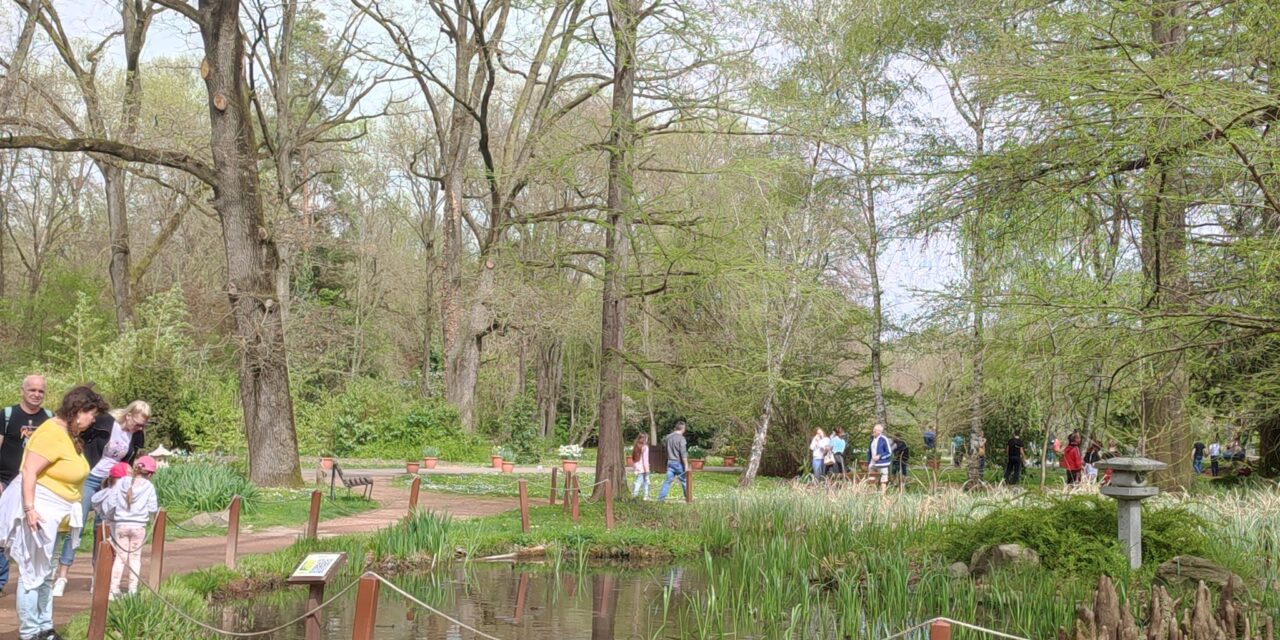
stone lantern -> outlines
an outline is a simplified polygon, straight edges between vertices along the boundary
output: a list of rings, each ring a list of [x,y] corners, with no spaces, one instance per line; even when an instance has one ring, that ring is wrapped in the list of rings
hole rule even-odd
[[[1147,477],[1149,473],[1166,469],[1169,465],[1156,460],[1140,457],[1117,457],[1099,461],[1095,466],[1100,469],[1111,469],[1113,473],[1110,484],[1101,488],[1101,493],[1118,500],[1118,528],[1119,538],[1124,542],[1129,563],[1132,569],[1140,568],[1142,562],[1141,501],[1159,493],[1158,487],[1147,485]]]

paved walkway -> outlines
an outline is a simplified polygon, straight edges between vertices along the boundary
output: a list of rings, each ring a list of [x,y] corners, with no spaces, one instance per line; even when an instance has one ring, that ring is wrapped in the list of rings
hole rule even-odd
[[[406,514],[409,489],[395,486],[386,478],[403,473],[403,469],[343,471],[351,475],[368,475],[376,477],[373,496],[382,506],[377,509],[350,516],[321,521],[319,527],[320,537],[373,531],[393,523]],[[166,542],[164,577],[224,564],[226,536],[170,540]],[[497,514],[518,507],[516,499],[508,498],[444,494],[424,491],[420,494],[419,507],[449,512],[455,518],[479,517]],[[60,627],[76,614],[89,609],[91,604],[89,586],[91,571],[88,553],[84,551],[73,566],[65,595],[55,600],[54,610],[55,624]],[[240,555],[271,552],[288,546],[298,539],[305,525],[294,527],[276,527],[253,533],[242,532],[238,547]],[[5,596],[0,597],[0,640],[17,639],[17,619],[13,591],[18,576],[15,568]],[[150,544],[143,555],[142,575],[150,575]]]

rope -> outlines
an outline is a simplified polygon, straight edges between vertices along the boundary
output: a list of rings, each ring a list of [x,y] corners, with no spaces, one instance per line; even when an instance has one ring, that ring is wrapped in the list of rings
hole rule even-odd
[[[415,604],[463,628],[489,640],[501,640],[501,639],[470,626],[452,617],[420,600],[380,575],[373,572],[367,572],[363,575],[375,578],[391,589]]]
[[[164,605],[182,618],[210,632],[225,636],[247,638],[258,637],[272,634],[297,624],[320,611],[356,586],[359,580],[353,581],[318,606],[308,611],[299,617],[271,629],[248,632],[238,632],[225,630],[212,626],[193,617],[166,599],[129,565],[125,562],[124,567],[153,595]],[[107,538],[118,553],[123,551],[112,534]]]
[[[1023,637],[1008,634],[976,625],[944,617],[936,617],[913,626],[905,630],[880,639],[881,640],[893,640],[907,636],[919,630],[930,626],[936,622],[946,622],[950,624],[1009,640],[1030,640]]]

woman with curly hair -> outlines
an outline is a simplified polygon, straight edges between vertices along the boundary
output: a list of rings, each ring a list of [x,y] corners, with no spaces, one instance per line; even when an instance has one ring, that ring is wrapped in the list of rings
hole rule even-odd
[[[77,539],[84,520],[80,506],[82,486],[91,469],[83,455],[79,436],[99,414],[109,409],[104,399],[89,386],[78,386],[65,393],[54,417],[38,427],[27,443],[20,471],[21,481],[0,496],[0,545],[7,546],[19,569],[20,577],[15,599],[19,621],[19,635],[22,640],[45,640],[60,638],[53,629],[52,584],[56,544],[60,530]]]

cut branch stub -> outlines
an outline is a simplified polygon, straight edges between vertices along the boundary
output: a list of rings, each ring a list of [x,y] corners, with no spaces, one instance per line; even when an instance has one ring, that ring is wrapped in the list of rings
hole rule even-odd
[[[207,58],[202,59],[200,67],[200,72],[202,79],[208,79],[211,74],[211,66]]]
[[[225,111],[228,103],[224,94],[220,92],[216,92],[213,96],[213,105],[220,111]]]

